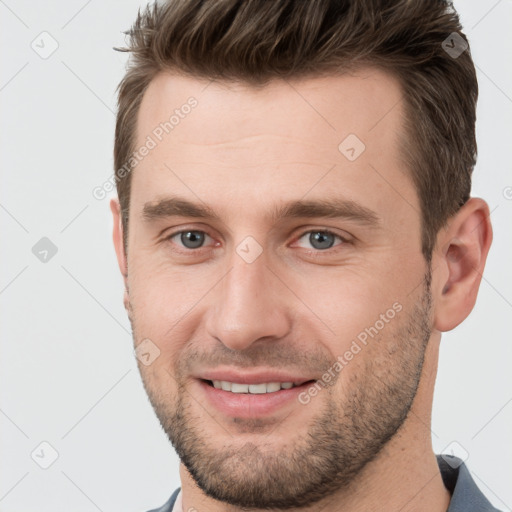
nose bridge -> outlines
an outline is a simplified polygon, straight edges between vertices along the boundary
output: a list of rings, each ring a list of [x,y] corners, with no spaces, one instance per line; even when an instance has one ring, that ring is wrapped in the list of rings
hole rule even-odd
[[[249,247],[249,251],[244,254],[243,250],[248,248],[242,242],[231,258],[229,271],[216,289],[215,302],[210,319],[209,334],[215,337],[231,349],[242,350],[248,347],[254,342],[264,337],[273,338],[280,338],[284,336],[289,328],[289,320],[281,291],[276,289],[283,286],[267,266],[267,257],[262,253],[254,259],[246,257],[254,248]]]

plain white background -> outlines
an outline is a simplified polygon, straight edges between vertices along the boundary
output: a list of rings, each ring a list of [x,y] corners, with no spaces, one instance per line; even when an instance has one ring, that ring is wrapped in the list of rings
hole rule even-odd
[[[122,31],[130,28],[140,1],[58,0],[42,2],[0,0],[0,41],[1,161],[0,218],[1,231],[0,302],[1,313],[0,402],[0,512],[53,511],[144,511],[163,504],[179,484],[178,459],[157,421],[143,389],[133,355],[129,323],[122,304],[122,284],[111,240],[112,223],[107,199],[95,200],[91,191],[111,176],[116,87],[123,74],[126,56],[111,49],[124,43]],[[490,205],[494,237],[475,310],[463,324],[443,336],[433,412],[432,435],[435,452],[452,452],[464,458],[478,485],[497,508],[512,510],[512,402],[510,321],[512,317],[512,175],[510,161],[512,114],[512,1],[456,1],[478,71],[480,90],[477,127],[479,157],[474,176],[473,195],[483,197]],[[34,255],[32,248],[46,236],[58,250],[45,264]],[[51,462],[52,450],[41,442],[48,442],[58,453],[58,459],[46,470],[38,464]],[[58,44],[51,56],[40,57]]]

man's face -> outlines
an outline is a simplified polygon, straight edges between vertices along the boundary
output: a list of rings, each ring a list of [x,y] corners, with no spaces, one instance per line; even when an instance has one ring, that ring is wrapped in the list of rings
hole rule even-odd
[[[315,502],[350,482],[401,427],[415,397],[431,326],[428,268],[421,253],[419,200],[398,149],[404,116],[398,83],[386,74],[370,69],[351,75],[295,81],[275,81],[260,89],[161,74],[150,84],[140,108],[136,148],[146,145],[149,137],[157,143],[133,171],[128,242],[128,303],[136,346],[144,340],[151,364],[138,363],[143,381],[157,415],[186,468],[206,495],[239,506],[291,508]],[[341,215],[330,217],[312,207],[291,209],[283,216],[285,206],[298,202],[339,204]],[[196,217],[191,210],[178,212],[170,197],[213,211],[217,217]],[[241,394],[211,386],[211,380],[258,384]],[[307,382],[295,387],[261,394],[263,382]],[[161,128],[174,112],[172,127]]]

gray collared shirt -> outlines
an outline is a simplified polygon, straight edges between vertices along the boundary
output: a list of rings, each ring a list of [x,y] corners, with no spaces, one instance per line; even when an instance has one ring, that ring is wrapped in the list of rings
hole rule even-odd
[[[493,507],[477,486],[472,477],[466,465],[461,459],[454,456],[444,454],[436,456],[444,484],[451,494],[451,499],[447,512],[501,512]],[[152,510],[148,512],[173,512],[173,508],[177,497],[182,487],[175,490],[167,502],[160,508]]]
[[[444,454],[442,455],[437,455],[437,460],[445,487],[449,490],[452,496],[450,502],[447,512],[501,512],[493,507],[477,486],[464,462],[460,458],[450,455]]]

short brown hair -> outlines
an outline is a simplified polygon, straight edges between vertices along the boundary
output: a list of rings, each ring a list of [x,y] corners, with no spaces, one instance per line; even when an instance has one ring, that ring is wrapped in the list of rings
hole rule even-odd
[[[128,162],[135,145],[137,115],[145,90],[158,71],[174,70],[194,77],[237,81],[260,86],[275,78],[283,79],[320,76],[366,65],[376,66],[393,74],[401,83],[406,115],[402,153],[419,196],[422,227],[422,254],[430,262],[438,232],[470,197],[471,176],[476,160],[475,128],[478,87],[474,65],[453,2],[436,0],[168,0],[150,5],[139,14],[129,34],[129,46],[118,50],[131,52],[132,57],[126,73],[119,86],[118,109],[115,134],[114,167],[119,170]],[[125,251],[127,247],[128,216],[131,184],[131,171],[116,181],[122,213]],[[456,42],[467,48],[458,55],[447,51],[446,42],[453,48]]]

